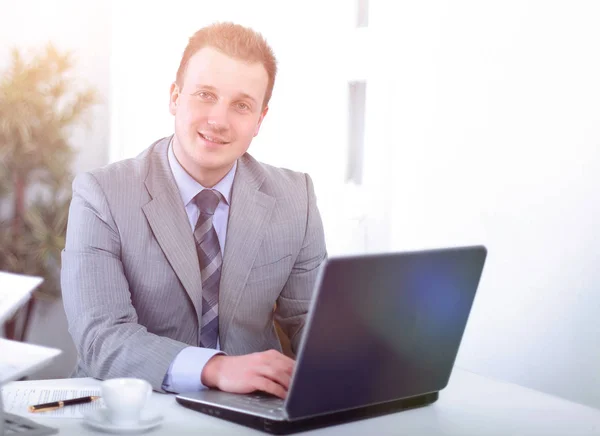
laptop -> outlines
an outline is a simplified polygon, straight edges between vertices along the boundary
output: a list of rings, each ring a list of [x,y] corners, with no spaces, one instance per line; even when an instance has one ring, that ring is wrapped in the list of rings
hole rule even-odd
[[[330,258],[321,266],[287,397],[283,400],[260,392],[244,395],[208,390],[177,395],[176,400],[185,407],[273,434],[288,434],[429,405],[438,399],[439,393],[447,385],[479,283],[487,253],[483,245],[396,253],[359,255]]]

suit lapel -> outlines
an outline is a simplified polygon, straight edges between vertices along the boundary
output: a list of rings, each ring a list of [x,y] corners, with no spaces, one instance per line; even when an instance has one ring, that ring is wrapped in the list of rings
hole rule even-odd
[[[233,184],[229,214],[223,268],[220,285],[219,306],[219,317],[220,339],[221,349],[232,348],[232,344],[227,344],[227,335],[238,304],[246,283],[246,281],[264,237],[276,200],[271,196],[259,190],[265,177],[264,171],[258,162],[246,154],[238,160],[238,167]]]
[[[170,137],[160,141],[151,152],[150,161],[150,168],[145,183],[152,200],[142,207],[147,219],[158,242],[166,257],[190,298],[195,308],[198,319],[200,323],[202,310],[202,294],[201,279],[196,250],[191,227],[183,203],[168,162],[167,151]]]

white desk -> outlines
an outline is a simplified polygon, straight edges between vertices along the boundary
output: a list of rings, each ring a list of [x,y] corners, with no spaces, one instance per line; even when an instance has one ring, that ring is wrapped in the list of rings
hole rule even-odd
[[[556,397],[511,384],[493,380],[459,369],[455,369],[447,388],[441,391],[439,400],[432,405],[422,408],[304,433],[308,434],[350,436],[355,435],[393,435],[500,436],[567,436],[600,435],[600,410],[573,403]],[[259,435],[264,433],[187,409],[176,403],[174,396],[152,393],[151,407],[160,409],[166,415],[162,426],[146,434],[151,435]],[[81,420],[42,418],[34,414],[33,419],[43,424],[60,429],[59,435],[101,435],[82,424]],[[83,386],[100,383],[93,379],[73,379]],[[56,383],[58,387],[64,380],[44,380],[43,384]],[[23,381],[14,383],[33,385],[41,381]]]

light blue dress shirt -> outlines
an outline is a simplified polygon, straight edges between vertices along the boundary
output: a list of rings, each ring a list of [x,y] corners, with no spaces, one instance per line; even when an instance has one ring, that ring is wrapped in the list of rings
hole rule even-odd
[[[171,364],[163,381],[163,390],[176,393],[197,391],[206,387],[201,382],[201,373],[208,360],[217,354],[224,354],[219,349],[219,344],[217,341],[217,349],[204,348],[191,346],[182,350],[175,358]],[[168,150],[168,161],[183,202],[193,232],[199,214],[199,210],[192,200],[201,191],[205,188],[188,174],[175,157],[171,140]],[[213,216],[213,225],[216,231],[222,253],[224,254],[231,192],[237,166],[235,161],[233,168],[212,188],[220,192],[222,196]]]

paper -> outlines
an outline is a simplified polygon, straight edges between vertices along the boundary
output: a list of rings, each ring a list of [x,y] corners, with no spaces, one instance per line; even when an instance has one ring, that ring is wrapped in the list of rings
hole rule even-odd
[[[0,338],[0,383],[3,384],[10,381],[16,380],[29,374],[44,366],[61,353],[61,350],[57,349],[19,342]]]
[[[2,387],[2,398],[5,412],[33,418],[82,418],[84,412],[96,409],[102,406],[102,400],[100,399],[89,403],[66,406],[56,410],[44,412],[32,413],[28,411],[28,406],[69,399],[90,396],[100,396],[100,387],[90,386],[91,387],[72,386],[64,385],[60,387],[45,386],[41,384],[34,387],[24,387],[18,383]]]
[[[18,308],[26,302],[35,288],[36,288],[43,282],[43,278],[3,272],[0,271],[0,323],[4,322],[14,314]]]

